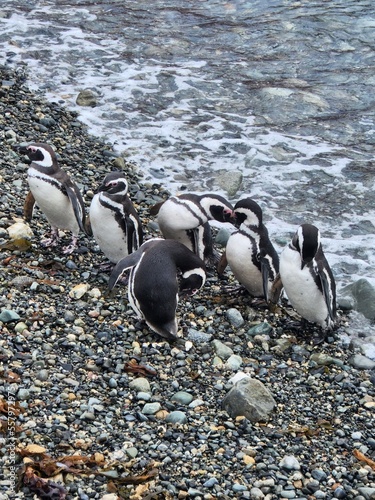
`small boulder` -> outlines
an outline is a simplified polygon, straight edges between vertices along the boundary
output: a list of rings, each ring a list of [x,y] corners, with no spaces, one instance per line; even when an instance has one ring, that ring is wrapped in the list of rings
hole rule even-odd
[[[276,404],[275,400],[269,390],[258,380],[248,377],[244,377],[240,380],[239,380],[223,399],[222,406],[232,418],[239,416],[243,416],[252,422],[267,421]]]

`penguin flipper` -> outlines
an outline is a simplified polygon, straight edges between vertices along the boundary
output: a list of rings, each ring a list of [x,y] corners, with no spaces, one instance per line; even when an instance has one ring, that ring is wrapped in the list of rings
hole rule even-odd
[[[270,265],[268,259],[264,257],[260,257],[261,272],[262,278],[263,294],[266,301],[267,303],[268,301],[268,282],[270,271]]]
[[[93,235],[91,223],[89,214],[88,216],[87,214],[84,225],[86,235],[92,237]]]
[[[271,288],[269,296],[269,300],[273,307],[275,307],[279,300],[283,287],[283,286],[280,274],[278,273],[276,276]]]
[[[33,212],[36,201],[31,191],[30,190],[26,196],[24,204],[24,215],[26,222],[30,222],[33,216]]]
[[[321,283],[324,297],[330,319],[334,322],[336,320],[332,305],[330,290],[330,285],[324,270],[323,270],[318,272],[318,273]]]
[[[139,261],[143,252],[139,250],[119,260],[113,269],[110,276],[108,284],[109,290],[113,289],[117,282],[124,273],[127,270],[135,266]]]
[[[161,207],[165,202],[165,200],[160,202],[159,202],[155,204],[155,205],[150,208],[150,215],[154,216],[158,214]]]
[[[85,212],[83,208],[83,201],[79,192],[72,187],[70,186],[66,186],[65,189],[73,208],[74,213],[80,229],[86,234],[85,223],[86,216]]]
[[[130,254],[140,246],[137,241],[137,228],[136,228],[134,223],[130,217],[126,217],[125,220],[125,233],[127,236],[127,246],[128,254]]]

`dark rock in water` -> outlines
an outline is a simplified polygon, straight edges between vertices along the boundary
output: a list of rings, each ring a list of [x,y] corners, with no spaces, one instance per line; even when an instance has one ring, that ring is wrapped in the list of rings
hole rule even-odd
[[[244,377],[236,383],[234,387],[230,390],[223,400],[222,405],[231,417],[244,416],[249,420],[253,422],[265,421],[269,419],[270,414],[275,406],[276,403],[272,395],[266,387],[258,380],[248,377]]]
[[[96,107],[97,105],[97,96],[94,92],[89,89],[85,89],[78,94],[76,101],[77,105],[89,107]]]
[[[364,315],[367,319],[375,319],[375,289],[367,280],[363,278],[343,288],[340,292],[340,296],[338,299],[339,306],[343,301],[343,305],[348,304],[348,300],[353,303],[353,308]]]

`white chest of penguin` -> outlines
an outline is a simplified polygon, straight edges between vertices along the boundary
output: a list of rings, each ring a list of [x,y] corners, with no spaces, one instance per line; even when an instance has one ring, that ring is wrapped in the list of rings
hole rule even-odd
[[[31,192],[32,192],[37,204],[41,210],[46,216],[51,226],[53,226],[69,230],[73,232],[78,232],[79,228],[69,197],[61,191],[59,187],[53,184],[49,176],[45,176],[31,167],[28,171],[28,181]]]
[[[323,294],[316,284],[307,265],[301,270],[301,258],[298,252],[287,247],[283,250],[280,262],[280,272],[285,290],[289,299],[300,314],[309,321],[323,325],[328,315],[328,311]]]
[[[100,201],[100,196],[95,196],[92,201],[90,208],[90,218],[93,235],[100,248],[110,261],[116,263],[128,254],[127,245],[127,236],[119,224],[115,217],[115,210],[104,206]],[[114,205],[113,200],[110,204]]]
[[[263,296],[263,284],[261,272],[252,262],[254,252],[254,248],[249,237],[239,233],[234,233],[231,236],[226,247],[226,253],[228,262],[233,273],[237,280],[244,285],[253,296]]]

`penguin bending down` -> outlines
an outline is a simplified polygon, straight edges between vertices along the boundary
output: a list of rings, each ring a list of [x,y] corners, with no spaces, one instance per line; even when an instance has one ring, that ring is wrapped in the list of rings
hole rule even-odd
[[[221,222],[234,222],[233,206],[221,196],[213,194],[206,194],[200,195],[189,193],[184,194],[173,196],[165,201],[155,205],[151,210],[151,215],[157,215],[157,220],[161,233],[165,239],[173,239],[179,241],[206,262],[215,260],[215,253],[213,247],[211,228],[208,222],[210,220],[215,220]]]
[[[90,207],[89,215],[93,237],[103,253],[113,263],[117,263],[121,258],[125,257],[139,248],[143,241],[143,233],[141,221],[128,195],[128,184],[123,172],[111,172],[107,174],[92,200]]]
[[[285,247],[280,256],[280,278],[286,294],[291,304],[302,317],[308,321],[316,323],[325,330],[334,328],[336,318],[336,287],[334,278],[330,267],[323,252],[320,240],[320,232],[316,226],[309,224],[302,224],[293,237],[289,245]]]
[[[27,155],[31,161],[28,170],[28,182],[31,194],[27,196],[24,209],[26,217],[30,220],[35,202],[45,215],[51,227],[51,237],[42,241],[43,246],[56,246],[59,238],[58,229],[72,231],[72,242],[62,250],[66,254],[72,253],[76,247],[78,236],[80,230],[86,233],[85,225],[86,219],[84,203],[79,189],[69,176],[58,164],[56,154],[50,145],[41,143],[33,143],[19,148],[20,152]]]
[[[179,299],[178,294],[179,290],[192,294],[196,293],[205,283],[206,275],[204,262],[181,243],[177,241],[154,238],[143,243],[139,249],[121,260],[115,265],[109,280],[109,289],[111,290],[126,270],[131,268],[128,286],[128,296],[129,304],[136,313],[138,317],[145,320],[147,324],[154,332],[170,341],[176,340],[178,327],[176,316],[176,311]],[[182,273],[179,287],[178,270]]]
[[[261,208],[252,198],[246,198],[237,202],[234,208],[236,220],[236,225],[239,225],[239,230],[232,233],[229,238],[224,252],[218,266],[219,275],[223,273],[226,266],[229,265],[236,279],[247,289],[251,296],[256,297],[264,297],[268,302],[268,295],[274,281],[279,270],[279,257],[269,238],[267,229],[262,220],[263,217]]]

